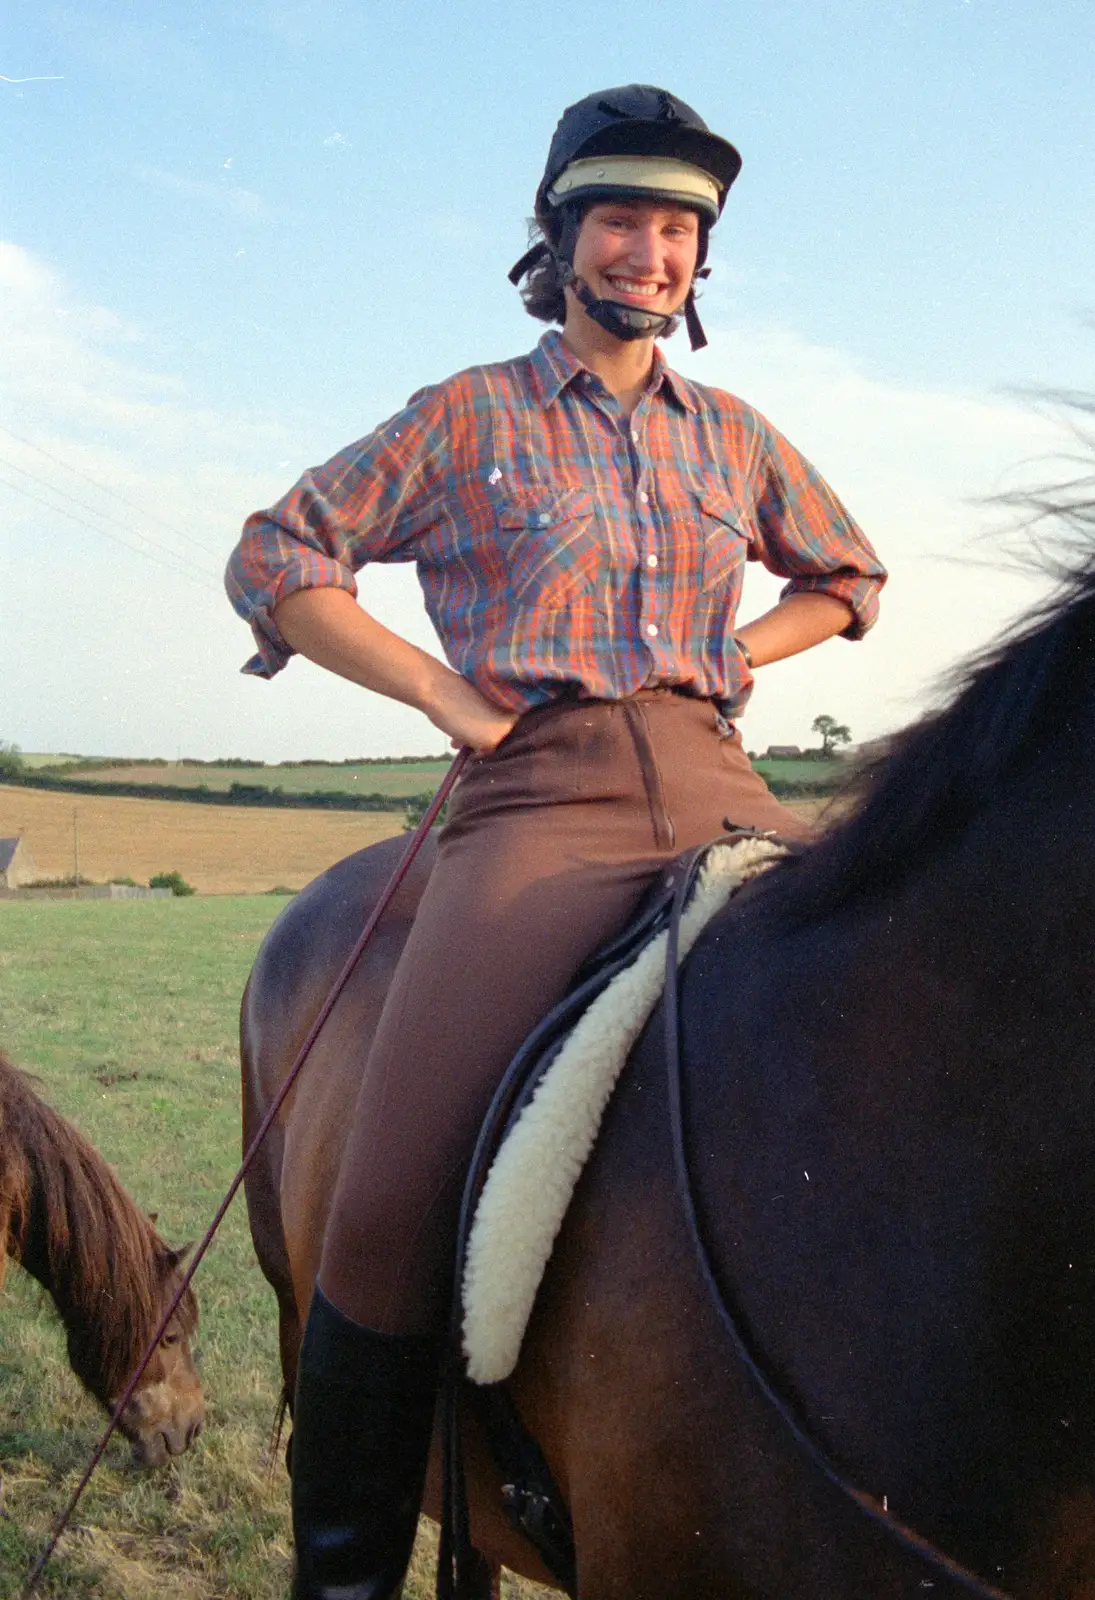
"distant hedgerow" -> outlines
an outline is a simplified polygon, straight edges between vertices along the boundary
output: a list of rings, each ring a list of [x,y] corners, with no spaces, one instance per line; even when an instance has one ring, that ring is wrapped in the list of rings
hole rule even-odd
[[[149,887],[153,889],[160,888],[170,889],[174,896],[193,896],[196,892],[195,888],[187,883],[178,871],[158,873],[149,879]]]

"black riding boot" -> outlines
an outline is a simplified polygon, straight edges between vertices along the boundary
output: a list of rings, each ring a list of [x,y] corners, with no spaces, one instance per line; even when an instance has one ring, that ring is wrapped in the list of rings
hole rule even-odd
[[[316,1285],[306,1326],[299,1362],[293,1420],[291,1488],[297,1566],[293,1600],[398,1600],[414,1540],[433,1423],[440,1346],[434,1337],[387,1335],[357,1324],[336,1308]]]

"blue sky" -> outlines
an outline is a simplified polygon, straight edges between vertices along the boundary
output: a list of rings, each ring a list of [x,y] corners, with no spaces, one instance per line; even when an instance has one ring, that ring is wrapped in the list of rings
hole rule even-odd
[[[1054,430],[1015,391],[1092,384],[1095,235],[1095,10],[1089,3],[1003,4],[982,0],[778,0],[745,8],[706,0],[670,10],[639,1],[588,4],[572,13],[500,3],[342,4],[335,0],[161,5],[10,0],[0,74],[0,100],[5,159],[1,270],[8,395],[1,422],[0,597],[1,735],[28,748],[168,755],[344,756],[442,748],[425,721],[296,663],[270,686],[238,678],[249,639],[221,596],[218,574],[244,515],[402,404],[412,390],[457,368],[525,350],[539,335],[508,283],[553,125],[564,105],[600,86],[652,80],[683,96],[742,150],[745,166],[716,235],[704,312],[712,347],[694,358],[677,339],[666,352],[689,375],[745,395],[813,458],[870,532],[894,573],[878,630],[862,648],[838,643],[762,674],[745,729],[749,745],[806,740],[813,715],[828,710],[867,738],[914,715],[934,678],[1030,600],[1030,584],[984,563],[985,496],[1054,447]],[[362,594],[386,622],[428,641],[411,573],[367,574]],[[772,600],[761,576],[747,598],[754,609]]]

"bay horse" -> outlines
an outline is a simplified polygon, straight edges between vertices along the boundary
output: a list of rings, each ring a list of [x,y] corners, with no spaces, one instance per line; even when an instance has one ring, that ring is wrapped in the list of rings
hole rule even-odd
[[[169,1248],[127,1193],[107,1163],[79,1131],[36,1094],[29,1079],[0,1052],[0,1287],[8,1260],[21,1264],[48,1292],[65,1327],[69,1363],[83,1387],[111,1413],[178,1285],[184,1253]],[[197,1301],[188,1290],[118,1424],[139,1464],[154,1468],[188,1449],[203,1427],[205,1403],[189,1345],[198,1321]]]
[[[1058,596],[969,666],[952,700],[894,741],[857,808],[793,861],[755,880],[708,926],[680,975],[679,1010],[686,1132],[695,1199],[723,1294],[769,1380],[844,1474],[943,1553],[1020,1600],[1095,1600],[1095,560],[1085,557]],[[796,1441],[729,1343],[693,1251],[673,1167],[661,1022],[655,1014],[631,1056],[555,1247],[509,1391],[572,1511],[580,1600],[866,1600],[969,1592],[958,1579],[909,1550],[837,1489]],[[284,1382],[289,1396],[340,1153],[378,1011],[430,867],[425,858],[407,880],[332,1013],[247,1182],[251,1230],[261,1266],[278,1297]],[[338,862],[287,906],[262,945],[242,1005],[245,1137],[271,1100],[400,850],[391,840]],[[473,1539],[491,1562],[547,1583],[552,1580],[502,1515],[498,1473],[473,1431],[468,1461]],[[1095,505],[1076,515],[1095,534]]]

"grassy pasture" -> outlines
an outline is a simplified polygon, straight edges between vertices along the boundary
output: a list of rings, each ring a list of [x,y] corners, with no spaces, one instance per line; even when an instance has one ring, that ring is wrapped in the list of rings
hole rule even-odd
[[[799,784],[811,787],[821,785],[838,785],[847,780],[851,764],[838,761],[779,759],[767,760],[759,758],[752,763],[755,770],[768,782]]]
[[[130,765],[71,772],[68,776],[109,783],[153,783],[186,789],[204,785],[213,790],[227,791],[232,784],[258,784],[292,793],[318,791],[406,796],[435,791],[448,767],[448,761],[426,760],[394,763],[332,764],[227,766],[136,763]]]
[[[154,872],[177,870],[203,894],[258,894],[278,886],[299,888],[335,861],[366,845],[401,831],[403,818],[400,812],[382,813],[184,805],[171,802],[93,795],[81,796],[0,784],[0,836],[22,835],[41,877],[54,878],[73,873],[75,813],[80,873],[99,883],[123,874],[145,883]]]
[[[238,999],[258,943],[280,906],[273,899],[224,896],[162,902],[0,902],[0,1009],[3,1045],[18,1063],[38,1074],[40,1092],[78,1124],[116,1168],[138,1203],[160,1213],[160,1230],[173,1242],[201,1235],[236,1166],[239,1146],[236,1018]],[[42,1587],[42,1595],[118,1600],[285,1600],[290,1564],[287,1488],[283,1465],[266,1457],[279,1380],[274,1303],[252,1255],[242,1200],[238,1198],[195,1281],[201,1308],[199,1358],[209,1411],[207,1430],[192,1452],[156,1474],[137,1473],[122,1442],[112,1442]],[[11,1600],[99,1438],[102,1418],[68,1371],[59,1326],[38,1287],[13,1267],[0,1300],[0,1471],[4,1480],[0,1527],[0,1600]],[[407,1600],[426,1600],[431,1591],[427,1531],[417,1558]],[[510,1600],[546,1592],[508,1580]]]
[[[34,753],[22,751],[21,755],[24,765],[29,768],[37,770],[47,770],[54,767],[85,759],[94,759],[59,752],[51,753]]]

